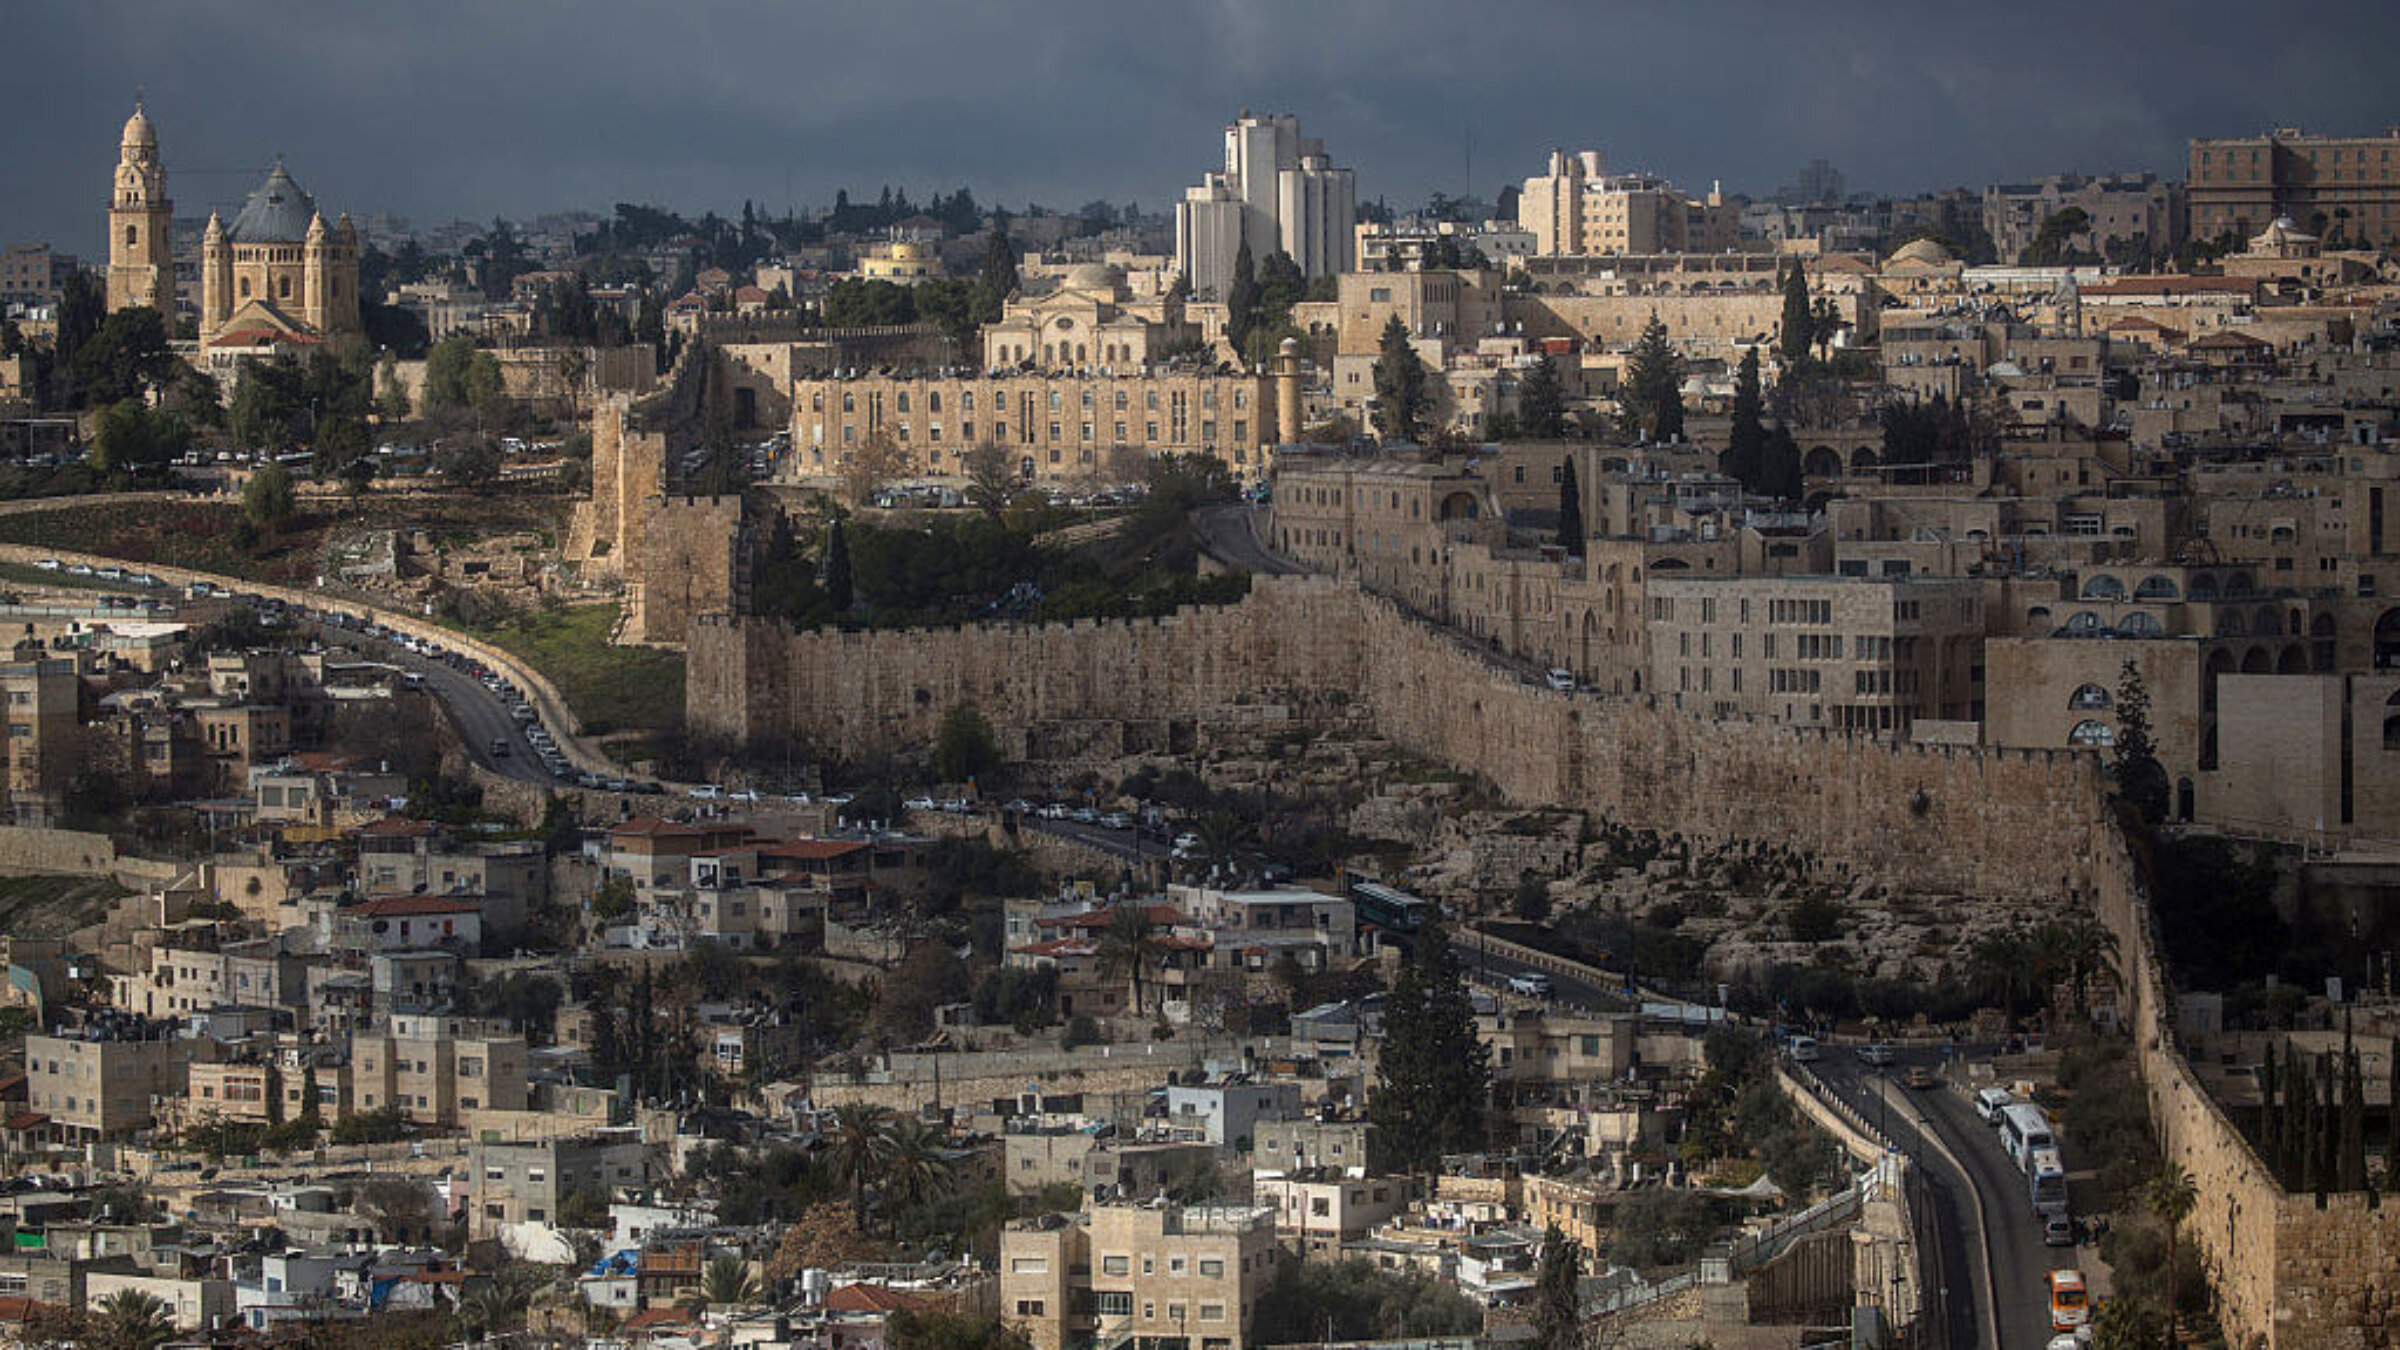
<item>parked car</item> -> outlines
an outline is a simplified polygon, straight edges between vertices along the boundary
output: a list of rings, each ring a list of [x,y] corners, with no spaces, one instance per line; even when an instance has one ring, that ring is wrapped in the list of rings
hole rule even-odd
[[[1521,972],[1510,977],[1506,983],[1510,992],[1527,997],[1545,999],[1552,995],[1552,986],[1549,976],[1539,972]]]
[[[1546,672],[1545,681],[1550,689],[1563,692],[1571,692],[1575,690],[1577,683],[1574,675],[1565,669],[1552,668]]]
[[[939,809],[937,801],[929,796],[917,796],[904,800],[902,804],[904,810],[919,811],[934,811]]]
[[[2006,1107],[2013,1103],[2014,1098],[2008,1090],[2000,1088],[1986,1088],[1978,1091],[1973,1102],[1976,1112],[1986,1123],[1995,1124],[1999,1122]]]
[[[1812,1036],[1804,1035],[1793,1035],[1787,1043],[1787,1049],[1792,1061],[1799,1063],[1809,1063],[1817,1061],[1822,1057],[1818,1041]]]
[[[1856,1054],[1861,1062],[1879,1067],[1891,1065],[1894,1061],[1894,1053],[1889,1045],[1881,1043],[1872,1043],[1858,1047]]]

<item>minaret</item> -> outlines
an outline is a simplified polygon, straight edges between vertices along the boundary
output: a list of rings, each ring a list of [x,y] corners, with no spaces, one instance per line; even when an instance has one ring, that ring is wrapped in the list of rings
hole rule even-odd
[[[319,335],[327,332],[327,286],[330,269],[327,255],[330,249],[330,231],[321,214],[312,214],[303,243],[303,279],[300,320]]]
[[[1281,340],[1272,370],[1275,395],[1277,437],[1280,443],[1295,444],[1301,440],[1302,392],[1302,365],[1297,338],[1287,337]]]
[[[204,233],[202,253],[202,296],[199,335],[204,345],[230,320],[233,295],[230,240],[221,217],[212,211]]]
[[[106,290],[108,311],[139,305],[158,309],[172,331],[176,300],[171,237],[172,204],[165,195],[164,174],[153,127],[138,101],[134,112],[123,128],[109,214],[109,267]]]

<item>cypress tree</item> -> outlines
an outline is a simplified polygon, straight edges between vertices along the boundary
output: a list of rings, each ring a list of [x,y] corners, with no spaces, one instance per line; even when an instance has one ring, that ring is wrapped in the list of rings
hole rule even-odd
[[[1546,351],[1528,372],[1520,388],[1518,403],[1518,418],[1523,434],[1533,439],[1557,439],[1566,435],[1563,386],[1555,360]]]
[[[994,306],[1002,305],[1020,286],[1017,255],[1008,231],[1007,213],[995,211],[993,218],[993,229],[980,270],[979,279]]]
[[[1582,1324],[1580,1294],[1582,1251],[1579,1243],[1566,1237],[1554,1223],[1547,1228],[1542,1243],[1535,1295],[1532,1344],[1535,1350],[1579,1350]]]
[[[2259,1153],[2271,1173],[2281,1185],[2281,1160],[2278,1150],[2281,1126],[2282,1108],[2279,1098],[2279,1079],[2277,1057],[2270,1049],[2259,1064],[2261,1107],[2256,1142]]]
[[[1624,370],[1620,403],[1633,431],[1654,442],[1670,442],[1682,433],[1684,422],[1681,388],[1684,372],[1682,359],[1673,347],[1665,323],[1653,314],[1633,347]]]
[[[1720,465],[1722,471],[1753,492],[1760,490],[1766,439],[1763,423],[1763,398],[1758,350],[1754,347],[1745,351],[1737,372],[1728,443]]]
[[[1806,367],[1811,359],[1815,327],[1807,279],[1802,266],[1796,258],[1783,280],[1783,302],[1779,340],[1779,351],[1786,371],[1797,371]]]
[[[1367,1101],[1370,1159],[1378,1170],[1427,1174],[1437,1169],[1443,1154],[1479,1150],[1485,1142],[1484,1114],[1489,1087],[1488,1049],[1477,1035],[1472,1002],[1444,932],[1436,922],[1419,931],[1408,960],[1401,965],[1386,1002],[1376,1087]]]
[[[2364,1119],[2365,1108],[2363,1079],[2359,1057],[2352,1041],[2349,1019],[2346,1014],[2341,1059],[2341,1096],[2338,1117],[2337,1153],[2337,1188],[2344,1192],[2364,1191],[2367,1185]]]
[[[854,602],[854,582],[844,526],[838,519],[830,526],[826,548],[824,586],[828,600],[837,615],[847,616]]]
[[[1569,557],[1584,557],[1586,535],[1576,468],[1573,458],[1569,457],[1565,462],[1560,484],[1559,515],[1557,542]]]
[[[1432,401],[1426,389],[1426,371],[1410,342],[1409,332],[1397,315],[1391,316],[1380,338],[1380,353],[1372,374],[1377,406],[1372,410],[1377,429],[1384,440],[1412,442],[1419,440]]]
[[[1257,320],[1260,292],[1252,252],[1246,239],[1238,247],[1231,280],[1224,298],[1227,308],[1226,337],[1237,353],[1245,350],[1251,331]]]

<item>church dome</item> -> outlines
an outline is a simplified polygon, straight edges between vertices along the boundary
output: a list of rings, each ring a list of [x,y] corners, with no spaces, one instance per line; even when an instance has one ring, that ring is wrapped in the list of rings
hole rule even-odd
[[[1120,275],[1106,264],[1086,263],[1070,267],[1061,279],[1061,292],[1079,292],[1112,299],[1120,292]]]
[[[1888,261],[1894,263],[1906,261],[1938,266],[1954,261],[1953,255],[1940,243],[1930,238],[1920,238],[1903,246],[1892,254]]]
[[[137,102],[137,107],[124,126],[121,138],[121,148],[132,149],[136,148],[155,150],[157,146],[155,131],[143,108]]]
[[[265,182],[251,193],[230,227],[230,235],[235,242],[250,243],[275,242],[302,243],[317,212],[314,199],[295,182],[279,160],[270,172]]]

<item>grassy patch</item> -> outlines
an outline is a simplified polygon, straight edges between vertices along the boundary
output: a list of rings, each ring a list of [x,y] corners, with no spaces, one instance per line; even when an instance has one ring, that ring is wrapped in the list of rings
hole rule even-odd
[[[0,930],[23,937],[64,938],[74,931],[101,920],[114,902],[131,892],[108,878],[79,875],[37,874],[17,876],[0,876]]]
[[[0,541],[108,556],[133,563],[164,565],[276,584],[311,585],[322,569],[328,531],[335,529],[425,529],[440,537],[473,538],[531,530],[554,538],[564,507],[559,499],[502,493],[487,495],[371,495],[359,504],[304,497],[301,511],[256,548],[245,550],[233,542],[241,511],[236,500],[194,502],[161,496],[157,500],[78,505],[0,517]]]
[[[527,661],[559,690],[590,734],[663,728],[680,720],[684,702],[685,665],[680,655],[646,648],[612,646],[609,640],[619,618],[618,605],[603,604],[534,613],[516,621],[474,633]]]

